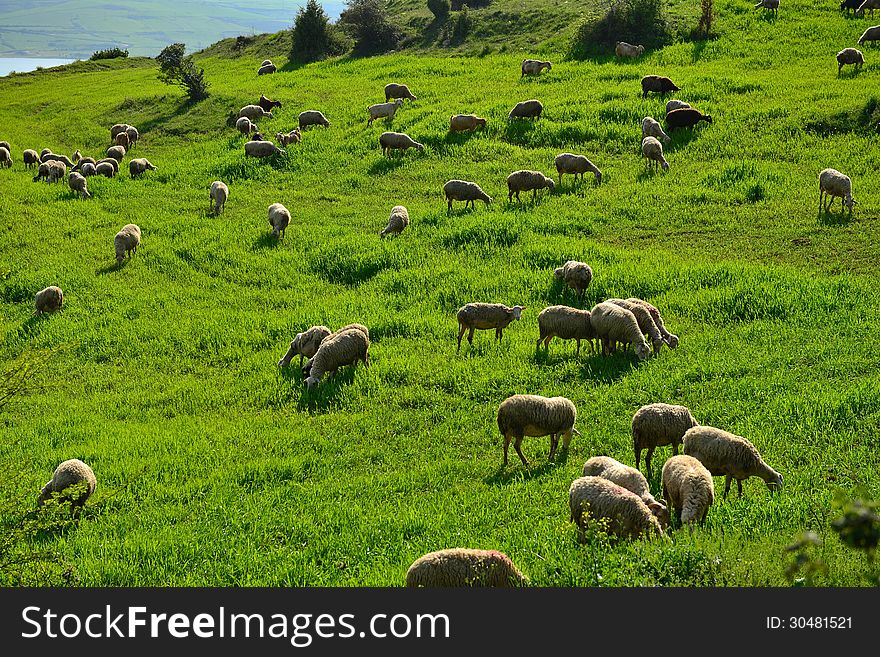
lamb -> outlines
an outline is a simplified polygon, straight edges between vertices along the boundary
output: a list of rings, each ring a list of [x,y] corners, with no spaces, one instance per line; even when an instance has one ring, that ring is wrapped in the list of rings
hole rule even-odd
[[[51,161],[40,163],[37,174],[33,179],[34,183],[43,178],[49,183],[57,182],[66,176],[66,167],[63,162]]]
[[[387,103],[392,99],[405,99],[416,100],[417,98],[409,89],[405,84],[390,83],[385,85],[384,90]]]
[[[664,527],[668,523],[669,517],[666,505],[656,499],[651,495],[648,482],[638,469],[626,465],[608,456],[598,456],[587,459],[582,470],[582,476],[597,476],[608,480],[626,489],[635,494],[649,507]]]
[[[229,190],[227,185],[221,181],[217,180],[217,181],[212,182],[209,193],[209,199],[213,205],[213,210],[215,214],[220,214],[225,208],[225,203],[229,195]]]
[[[664,529],[655,513],[662,514],[661,507],[665,512],[665,507],[655,502],[653,507],[648,506],[638,495],[609,480],[594,476],[584,476],[573,481],[569,489],[570,520],[578,526],[578,542],[584,542],[589,519],[603,523],[603,528],[608,534],[620,537],[634,539],[664,535]]]
[[[243,134],[248,135],[253,132],[257,131],[257,125],[251,121],[248,117],[239,117],[236,121],[235,127],[239,132]]]
[[[295,129],[286,134],[284,133],[276,133],[276,138],[282,146],[287,146],[291,144],[296,144],[301,143],[302,135],[299,129]]]
[[[313,125],[321,125],[327,128],[329,128],[331,124],[330,122],[323,113],[317,110],[307,110],[300,113],[298,118],[299,124],[299,128],[303,129],[308,126]]]
[[[97,173],[95,164],[89,162],[85,162],[82,166],[80,171],[84,177],[88,177],[93,176]]]
[[[583,300],[586,289],[592,281],[593,273],[591,268],[587,263],[570,260],[565,262],[563,266],[554,270],[554,277],[565,282],[566,286],[575,290],[580,300]]]
[[[26,168],[31,168],[37,166],[39,163],[39,156],[35,150],[31,149],[27,149],[23,151],[23,161]]]
[[[268,98],[261,94],[260,98],[257,104],[266,111],[271,111],[274,107],[282,108],[282,103],[277,100],[272,100]]]
[[[448,213],[452,212],[452,200],[465,201],[465,210],[469,202],[473,209],[475,200],[483,200],[487,205],[492,202],[492,198],[481,189],[477,183],[454,179],[446,182],[443,187],[444,194],[448,205]]]
[[[264,110],[260,105],[255,105],[251,104],[243,107],[239,110],[238,118],[246,117],[253,123],[258,119],[265,118],[273,119],[273,115],[271,111]]]
[[[311,359],[316,353],[322,341],[333,333],[327,326],[319,325],[310,327],[306,332],[297,333],[293,341],[290,342],[289,349],[278,363],[279,367],[287,367],[295,355],[300,355],[300,366],[302,367],[304,357]]]
[[[666,102],[665,110],[667,114],[672,111],[676,109],[689,108],[691,107],[689,103],[676,99],[672,99]]]
[[[42,162],[47,162],[54,161],[61,162],[67,167],[72,167],[76,164],[70,160],[67,156],[49,152],[41,155],[40,160]]]
[[[551,193],[554,191],[555,185],[554,181],[539,171],[525,170],[518,170],[508,175],[507,180],[508,192],[508,202],[512,201],[514,194],[519,202],[520,200],[520,191],[533,191],[533,202],[537,201],[536,200],[538,189],[548,188]]]
[[[850,178],[835,169],[827,168],[821,171],[819,177],[820,201],[820,211],[822,210],[823,204],[823,198],[827,198],[828,202],[824,207],[826,214],[829,210],[835,197],[840,197],[842,202],[842,207],[848,207],[850,214],[854,205],[857,204],[852,195],[852,183]]]
[[[564,450],[567,450],[573,434],[580,435],[574,427],[576,420],[576,407],[572,401],[564,397],[546,397],[528,394],[518,394],[509,397],[500,404],[497,414],[497,423],[504,440],[504,466],[508,465],[508,450],[510,442],[514,439],[514,447],[524,466],[529,464],[522,452],[521,445],[524,436],[551,436],[551,445],[548,460],[553,461],[561,435]]]
[[[661,478],[664,499],[682,524],[704,523],[710,507],[714,502],[714,486],[712,476],[699,460],[687,455],[676,455],[667,460],[663,465]]]
[[[760,477],[772,493],[783,486],[783,477],[765,462],[753,444],[745,438],[714,427],[706,426],[697,426],[688,430],[683,436],[683,453],[698,459],[713,476],[726,476],[724,497],[727,497],[732,480],[736,478],[739,496],[742,497],[742,481],[752,476]]]
[[[457,351],[460,351],[462,336],[468,330],[468,343],[473,346],[473,336],[476,329],[483,330],[496,329],[496,339],[501,341],[504,329],[513,321],[519,320],[525,307],[517,305],[512,307],[497,303],[474,302],[462,306],[457,312],[457,318],[460,328],[457,340],[458,344]]]
[[[136,252],[141,240],[141,229],[135,224],[127,224],[115,235],[114,242],[115,255],[118,266],[121,266],[126,255],[130,258]]]
[[[755,3],[754,8],[762,8],[771,10],[774,15],[778,14],[779,0],[760,0],[756,5]]]
[[[486,127],[487,122],[485,118],[479,117],[473,114],[459,114],[450,116],[450,123],[449,132],[455,132],[472,131],[479,127]]]
[[[121,133],[127,131],[130,126],[127,124],[114,124],[110,130],[110,139],[112,143],[115,143],[116,136]]]
[[[552,65],[550,61],[546,61],[527,59],[521,63],[521,77],[528,75],[536,75],[545,69],[549,71],[552,69]]]
[[[125,154],[127,150],[122,146],[116,145],[107,149],[106,153],[106,157],[115,159],[119,163],[121,164]]]
[[[394,115],[399,107],[403,104],[403,100],[398,98],[398,99],[392,102],[382,103],[370,105],[368,108],[369,119],[368,117],[368,125],[371,125],[373,121],[379,118],[384,118],[391,119]]]
[[[379,141],[383,154],[390,157],[393,150],[397,150],[404,151],[409,148],[415,148],[420,152],[424,153],[424,145],[414,140],[405,133],[391,132],[384,132],[379,136]]]
[[[38,505],[42,506],[57,493],[59,502],[71,502],[71,513],[76,513],[83,507],[87,500],[95,491],[97,484],[96,477],[91,467],[79,459],[70,459],[59,464],[53,473],[52,479],[44,485],[38,498]],[[76,487],[76,492],[70,491],[70,487]]]
[[[591,322],[598,338],[603,342],[603,354],[609,354],[613,352],[615,343],[632,343],[638,360],[643,360],[649,355],[649,348],[633,313],[614,304],[604,302],[595,305],[591,311]]]
[[[838,75],[839,75],[844,65],[853,65],[856,70],[860,69],[864,62],[864,58],[862,52],[854,48],[846,48],[837,53],[836,57],[838,64]]]
[[[556,156],[554,161],[559,177],[560,185],[561,183],[562,175],[566,173],[574,175],[576,181],[579,174],[582,181],[585,172],[593,172],[596,184],[601,184],[602,172],[588,159],[582,155],[567,153],[563,153]]]
[[[157,167],[144,158],[135,158],[130,161],[129,166],[130,175],[133,178],[137,177],[148,170],[156,170]]]
[[[116,175],[116,171],[110,163],[106,162],[98,162],[95,166],[95,175],[102,175],[106,177],[111,178]]]
[[[636,466],[638,470],[642,450],[647,449],[646,461],[647,477],[651,479],[651,463],[653,454],[656,447],[668,445],[672,445],[673,455],[678,455],[678,447],[681,443],[686,432],[690,429],[698,425],[690,410],[685,406],[662,403],[653,403],[639,408],[633,416],[631,425]]]
[[[127,132],[121,132],[116,136],[115,140],[115,144],[124,148],[128,150],[130,146],[129,138]]]
[[[662,144],[668,144],[672,140],[663,130],[659,122],[647,115],[642,122],[642,137],[651,136],[656,138],[661,141]]]
[[[262,75],[275,73],[277,71],[277,67],[274,64],[270,63],[260,67],[257,72],[258,75]]]
[[[287,154],[285,150],[268,141],[249,141],[244,144],[245,154],[248,157],[256,157],[260,158],[272,156],[278,154],[282,155]]]
[[[623,299],[612,298],[605,301],[626,309],[633,313],[642,332],[650,337],[654,354],[659,354],[664,341],[663,337],[660,332],[649,311],[641,304]]]
[[[139,140],[140,135],[138,130],[133,126],[127,126],[129,127],[125,130],[129,140],[130,148],[132,148],[136,145]]]
[[[4,166],[8,168],[12,168],[13,162],[10,152],[7,148],[0,146],[0,166]]]
[[[520,118],[538,118],[541,116],[543,109],[543,105],[537,100],[532,99],[517,103],[510,112],[508,117],[509,119]]]
[[[388,223],[384,229],[380,233],[380,239],[388,235],[398,235],[408,226],[409,222],[408,210],[405,206],[397,205],[392,208]]]
[[[369,339],[362,330],[351,328],[336,333],[322,341],[314,357],[310,359],[311,367],[306,383],[309,391],[318,385],[326,373],[331,379],[339,367],[347,365],[356,365],[359,360],[364,362],[364,367],[369,367]]]
[[[641,78],[642,97],[646,99],[649,92],[657,93],[662,95],[674,91],[679,91],[682,89],[674,84],[669,77],[654,75],[648,75]]]
[[[73,192],[78,193],[84,198],[91,198],[91,194],[88,192],[87,183],[85,176],[77,172],[70,172],[68,179],[69,187]]]
[[[588,341],[593,351],[593,341],[596,336],[590,320],[590,312],[561,305],[546,307],[538,316],[539,336],[536,345],[537,349],[543,340],[545,349],[549,349],[549,344],[553,337],[567,340],[576,339],[576,354],[578,356],[582,338]]]
[[[869,41],[875,41],[880,40],[880,25],[867,28],[863,33],[856,44],[861,45]]]
[[[646,51],[643,45],[634,45],[621,41],[617,41],[615,47],[615,53],[617,57],[624,57],[635,58],[641,55]]]
[[[507,588],[525,585],[529,582],[507,555],[499,551],[463,548],[451,548],[426,554],[414,561],[406,573],[406,586],[414,588],[421,587],[431,588],[446,587],[500,587]]]
[[[659,163],[664,172],[669,170],[669,165],[663,154],[662,144],[654,137],[647,136],[643,138],[641,147],[643,156],[645,158],[646,168],[649,164],[655,168]]]
[[[286,227],[289,225],[291,217],[289,210],[283,204],[276,202],[268,206],[268,221],[272,228],[272,235],[276,238],[283,238],[285,233]]]
[[[693,108],[680,108],[667,113],[666,118],[667,127],[671,130],[687,127],[693,127],[702,121],[709,123],[713,122],[712,116],[700,113],[702,112]]]
[[[63,304],[63,293],[60,287],[56,286],[50,286],[38,292],[35,297],[35,314],[40,315],[44,313],[52,313],[60,309]]]

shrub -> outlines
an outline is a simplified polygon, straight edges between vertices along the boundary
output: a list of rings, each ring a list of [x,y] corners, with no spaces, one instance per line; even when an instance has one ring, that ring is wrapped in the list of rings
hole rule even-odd
[[[437,20],[443,20],[448,16],[451,7],[450,0],[427,0],[427,4],[428,8]]]
[[[472,28],[473,20],[469,14],[468,4],[464,4],[454,20],[451,38],[452,42],[457,44],[463,42]]]
[[[463,7],[468,6],[472,9],[477,8],[485,7],[490,4],[491,0],[451,0],[451,9],[455,11],[459,11],[463,9]]]
[[[700,0],[701,16],[694,37],[703,39],[708,38],[712,35],[712,29],[714,22],[714,7],[713,0]]]
[[[344,41],[329,20],[321,5],[315,0],[308,0],[307,6],[299,8],[292,31],[291,59],[305,63],[319,61],[329,56],[341,54],[346,50]]]
[[[400,33],[397,27],[391,23],[384,8],[379,0],[346,0],[346,9],[341,12],[338,25],[350,35],[354,41],[353,52],[358,55],[365,55],[376,54],[393,50],[397,45],[400,39]]]
[[[190,101],[195,102],[207,98],[208,94],[207,90],[208,86],[204,76],[204,69],[197,68],[190,57],[184,56],[185,50],[185,43],[175,43],[163,49],[156,58],[160,68],[159,78],[167,84],[178,85],[185,89]]]
[[[90,60],[112,59],[117,58],[127,58],[129,54],[128,50],[124,50],[113,47],[115,48],[95,51],[90,58]]]
[[[672,29],[665,12],[662,0],[615,0],[602,16],[593,16],[585,18],[576,31],[570,54],[575,58],[583,58],[594,55],[606,54],[613,49],[617,41],[625,41],[631,43],[644,45],[646,49],[655,49],[666,45],[672,41]]]

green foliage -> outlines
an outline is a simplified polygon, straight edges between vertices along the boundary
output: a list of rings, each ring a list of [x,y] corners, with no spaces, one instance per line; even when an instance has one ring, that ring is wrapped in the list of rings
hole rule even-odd
[[[201,101],[208,97],[208,84],[204,74],[204,69],[196,66],[191,57],[184,56],[185,50],[185,43],[175,43],[164,48],[156,58],[160,68],[160,78],[165,84],[181,86],[186,92],[188,99],[192,102]]]
[[[473,20],[470,15],[468,5],[464,4],[460,12],[459,10],[453,19],[453,25],[451,39],[454,44],[458,44],[463,42],[473,27]]]
[[[391,50],[396,47],[401,37],[399,29],[390,21],[386,10],[380,0],[346,0],[346,8],[341,12],[338,24],[353,40],[353,53],[360,56],[379,54]]]
[[[715,19],[714,6],[713,0],[700,0],[700,18],[696,30],[695,37],[704,39],[709,38],[712,34]]]
[[[576,58],[581,58],[613,52],[616,42],[623,41],[636,45],[643,45],[647,49],[656,49],[671,43],[673,32],[666,13],[664,0],[611,0],[611,4],[602,15],[585,18],[578,27],[569,53]]]
[[[124,50],[114,47],[114,48],[96,51],[91,55],[90,60],[112,59],[119,58],[127,58],[129,54],[128,50]]]
[[[832,526],[843,542],[851,548],[863,551],[870,562],[874,561],[878,544],[880,540],[880,502],[861,498],[849,499],[845,496],[841,495],[835,499],[835,504],[841,514],[832,521]]]
[[[298,11],[292,31],[291,59],[305,63],[319,61],[329,56],[342,54],[346,48],[343,40],[329,20],[321,5],[315,0],[308,0],[307,4]]]
[[[450,0],[427,0],[427,7],[434,16],[436,20],[443,20],[448,17],[450,10]]]

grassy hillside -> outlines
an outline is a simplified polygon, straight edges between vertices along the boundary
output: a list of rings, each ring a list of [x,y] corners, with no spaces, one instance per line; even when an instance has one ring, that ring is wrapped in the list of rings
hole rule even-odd
[[[738,2],[726,0],[718,7],[725,37],[707,43],[674,45],[635,62],[571,62],[552,52],[553,70],[521,81],[518,53],[479,58],[395,55],[366,60],[339,59],[257,78],[258,57],[203,56],[212,96],[193,107],[159,81],[149,60],[91,63],[0,80],[2,139],[12,143],[15,167],[0,170],[0,357],[5,362],[55,349],[32,392],[1,409],[0,463],[7,470],[1,525],[14,530],[59,461],[76,456],[93,465],[99,484],[77,528],[34,536],[22,549],[56,555],[69,580],[87,585],[401,585],[408,564],[426,551],[458,545],[503,549],[537,585],[785,585],[786,546],[807,527],[824,537],[822,586],[861,585],[867,565],[830,531],[834,490],[879,492],[880,354],[874,346],[880,329],[877,113],[880,71],[870,54],[862,73],[837,75],[834,52],[855,42],[867,21],[846,19],[831,8],[794,0],[772,21]],[[747,481],[743,498],[718,499],[704,527],[662,541],[577,544],[566,493],[587,457],[604,453],[632,464],[630,418],[639,405],[657,401],[686,404],[700,421],[746,435],[785,478],[784,492],[771,496],[758,479]],[[583,306],[614,296],[640,296],[655,303],[682,344],[640,364],[624,353],[605,358],[554,340],[548,354],[535,351],[537,315],[545,305],[577,302],[553,280],[552,269],[567,259],[587,260],[596,272]],[[23,148],[102,154],[113,122],[135,123],[143,136],[134,152],[159,166],[140,179],[119,178],[88,180],[93,199],[75,199],[65,185],[36,184],[20,162]],[[532,465],[503,468],[495,411],[508,394],[566,395],[577,404],[580,434],[554,465],[547,462],[548,438],[527,438],[522,446]],[[371,368],[343,372],[310,397],[296,368],[281,372],[276,364],[296,332],[319,323],[335,328],[357,320],[372,330]],[[639,78],[648,72],[668,75],[684,89],[679,96],[715,117],[714,123],[673,137],[667,175],[648,173],[638,151],[642,116],[662,116],[664,99],[640,97]],[[294,127],[301,109],[322,109],[332,128],[309,130],[284,159],[248,161],[227,116],[262,93],[285,103],[260,127],[269,135]],[[585,153],[604,171],[602,186],[568,180],[534,204],[506,202],[505,176],[522,167],[552,173],[556,153]],[[477,299],[528,306],[498,345],[486,331],[456,354],[456,308]],[[858,204],[852,216],[817,213],[817,174],[829,165],[851,175]],[[400,108],[392,123],[366,126],[366,110],[389,80],[407,81],[419,99]],[[440,187],[454,176],[477,181],[495,201],[448,215]],[[425,143],[425,153],[383,159],[376,139],[389,126]],[[116,269],[112,236],[128,221],[140,224],[144,240],[135,258]],[[33,295],[51,283],[65,290],[65,309],[54,316],[33,317]],[[488,117],[487,130],[470,135],[447,135],[448,116],[461,111]],[[294,219],[281,242],[270,238],[265,208],[278,200],[290,208]],[[546,113],[539,121],[507,122],[509,108],[527,97],[541,99]],[[378,240],[394,204],[407,205],[412,223],[400,237]],[[232,190],[224,215],[209,214],[208,186],[221,178]],[[4,569],[3,584],[37,580],[33,572]],[[654,492],[669,448],[654,456]]]

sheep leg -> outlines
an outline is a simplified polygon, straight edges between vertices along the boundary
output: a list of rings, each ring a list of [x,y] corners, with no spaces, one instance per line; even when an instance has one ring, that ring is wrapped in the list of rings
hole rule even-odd
[[[473,342],[473,338],[475,330],[475,328],[474,327],[470,327],[467,338],[470,345],[472,346]]]
[[[738,496],[742,498],[742,481],[741,479],[737,479],[738,492]]]
[[[654,451],[654,447],[649,447],[647,451],[646,458],[646,463],[647,477],[649,481],[652,476],[652,471],[651,464]]]
[[[510,434],[504,434],[504,443],[503,448],[504,454],[503,465],[506,466],[508,465],[508,450],[511,439]]]
[[[673,442],[672,445],[673,451],[673,455],[678,455],[678,444],[677,442]]]
[[[544,341],[544,343],[545,349],[549,349],[549,344],[550,342],[554,336],[553,334],[549,334]]]
[[[579,352],[581,344],[581,343],[580,339],[576,339],[576,346],[577,344],[576,352],[576,356],[579,356]]]
[[[523,439],[523,435],[518,435],[514,443],[514,447],[521,460],[524,465],[528,465],[528,461],[524,456],[521,450],[521,444]]]
[[[449,198],[447,198],[448,206],[448,213],[451,213],[452,211],[452,200]]]
[[[457,341],[458,342],[458,346],[457,351],[460,351],[460,347],[462,338],[466,330],[466,326],[463,324],[460,325],[460,330]]]
[[[503,329],[499,328],[496,328],[496,339],[500,341],[502,339]]]
[[[727,475],[725,479],[724,499],[725,498],[726,499],[728,495],[732,479],[731,475]]]
[[[636,467],[637,471],[640,467],[640,464],[641,448],[635,447],[634,448],[634,452],[636,464]]]
[[[551,436],[551,447],[549,455],[547,460],[553,461],[557,449],[558,443],[559,438],[557,433],[553,433]]]

